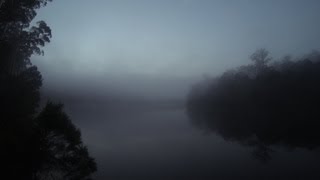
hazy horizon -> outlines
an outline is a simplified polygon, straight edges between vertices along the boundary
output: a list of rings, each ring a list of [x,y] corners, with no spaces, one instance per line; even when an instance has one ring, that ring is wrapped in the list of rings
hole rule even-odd
[[[266,48],[276,60],[288,54],[299,57],[314,50],[320,50],[320,26],[318,22],[320,1],[316,0],[271,0],[267,1],[257,0],[139,0],[135,1],[125,0],[94,0],[90,1],[78,0],[60,1],[56,0],[40,10],[34,21],[43,20],[51,27],[53,36],[51,41],[44,49],[45,55],[32,57],[32,63],[37,65],[44,79],[42,93],[44,100],[51,99],[64,103],[66,110],[76,125],[81,129],[84,142],[89,145],[89,150],[98,163],[97,179],[207,179],[217,178],[226,179],[269,179],[274,179],[284,177],[297,178],[315,175],[319,176],[316,171],[320,156],[314,152],[310,153],[302,149],[288,153],[283,152],[275,153],[276,158],[268,164],[261,164],[252,158],[249,150],[235,142],[229,142],[213,133],[206,133],[194,127],[186,113],[184,104],[193,84],[209,77],[215,77],[232,68],[251,63],[249,56],[259,48]],[[306,166],[310,169],[304,170]]]

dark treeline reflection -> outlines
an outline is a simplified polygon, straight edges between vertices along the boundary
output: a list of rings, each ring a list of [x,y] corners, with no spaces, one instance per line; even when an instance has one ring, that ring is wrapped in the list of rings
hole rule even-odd
[[[73,124],[66,113],[63,110],[62,104],[55,104],[50,102],[43,108],[39,108],[40,96],[39,90],[42,85],[42,77],[36,66],[32,65],[30,58],[33,54],[43,54],[41,49],[46,43],[50,42],[51,34],[51,29],[42,21],[38,22],[36,26],[30,27],[30,23],[36,15],[36,10],[41,7],[46,5],[50,0],[12,0],[8,1],[1,1],[0,6],[0,93],[0,123],[1,167],[1,175],[0,179],[63,179],[88,179],[96,169],[95,161],[89,155],[86,146],[82,143],[80,131]]]
[[[253,64],[227,71],[220,76],[213,79],[207,79],[206,81],[195,86],[189,96],[187,105],[188,111],[193,123],[202,128],[215,133],[230,141],[235,141],[247,146],[254,147],[253,155],[259,159],[264,161],[271,158],[271,152],[275,149],[272,147],[283,147],[287,149],[304,148],[312,150],[320,146],[320,141],[319,120],[320,118],[318,105],[320,101],[320,53],[316,51],[302,57],[294,59],[288,56],[271,64],[268,51],[264,49],[259,49],[250,57]]]

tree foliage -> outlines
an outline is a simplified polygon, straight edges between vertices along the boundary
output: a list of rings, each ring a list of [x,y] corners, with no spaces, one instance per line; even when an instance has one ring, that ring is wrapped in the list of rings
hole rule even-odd
[[[48,103],[39,114],[40,90],[42,83],[42,77],[36,66],[32,65],[29,58],[34,54],[43,54],[42,48],[46,43],[50,42],[51,34],[51,30],[44,21],[37,22],[35,26],[30,27],[30,24],[36,15],[36,10],[45,5],[52,0],[2,0],[0,6],[0,113],[0,145],[1,143],[0,154],[4,157],[0,160],[4,166],[2,169],[2,177],[8,176],[9,179],[25,180],[32,179],[36,180],[45,179],[68,179],[72,180],[89,179],[91,174],[96,171],[96,164],[93,158],[90,157],[86,146],[82,143],[80,130],[76,128],[63,110],[61,104]]]
[[[265,49],[260,49],[258,50],[251,55],[250,58],[254,63],[255,67],[259,68],[262,67],[266,67],[268,63],[269,62],[270,62],[272,58],[270,57],[269,56],[269,51],[268,51]]]
[[[43,51],[41,49],[46,43],[50,42],[51,34],[51,30],[49,26],[43,21],[37,22],[35,26],[30,27],[30,24],[36,15],[36,10],[45,5],[52,0],[4,0],[0,8],[0,52],[1,60],[0,64],[1,70],[0,72],[7,71],[11,73],[19,71],[24,68],[31,63],[30,58],[32,54],[43,54]]]
[[[5,174],[9,174],[12,179],[29,179],[32,175],[30,163],[32,159],[30,155],[32,151],[30,141],[32,138],[33,124],[33,120],[40,98],[40,94],[39,90],[42,83],[42,78],[40,73],[35,66],[31,66],[17,75],[13,76],[8,76],[0,78],[0,95],[1,99],[0,104],[0,141],[1,147],[0,152],[3,156],[2,160],[1,160],[4,165],[3,171]]]
[[[36,170],[36,174],[39,179],[48,179],[48,177],[55,177],[58,179],[73,179],[78,180],[86,178],[97,169],[95,162],[89,155],[87,148],[82,143],[80,130],[75,127],[67,115],[63,110],[62,104],[48,103],[36,119],[35,126],[38,138],[34,139],[40,140],[38,146],[38,150],[37,154],[40,154],[37,164],[40,165]]]
[[[266,160],[270,158],[270,152],[272,152],[272,146],[277,146],[289,148],[302,148],[313,149],[320,146],[319,140],[320,136],[318,129],[320,128],[318,108],[317,104],[320,102],[320,86],[318,82],[320,81],[320,54],[315,52],[293,61],[288,55],[281,61],[276,62],[271,65],[266,64],[270,61],[267,50],[259,50],[250,57],[254,61],[254,65],[243,66],[233,70],[228,71],[216,78],[196,86],[192,90],[189,96],[187,105],[188,111],[193,123],[200,127],[217,134],[230,141],[235,141],[248,146],[255,147],[254,155],[262,160]]]

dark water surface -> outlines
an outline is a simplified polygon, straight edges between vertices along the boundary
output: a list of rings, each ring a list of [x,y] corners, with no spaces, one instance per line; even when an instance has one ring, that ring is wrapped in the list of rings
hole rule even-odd
[[[206,133],[194,127],[187,116],[182,102],[177,106],[170,106],[170,102],[160,106],[157,102],[149,103],[145,102],[141,103],[125,103],[105,102],[99,103],[77,102],[66,103],[66,108],[75,123],[81,128],[84,141],[88,146],[92,154],[96,159],[98,164],[98,171],[96,174],[96,179],[109,179],[113,180],[132,179],[249,179],[318,179],[320,175],[319,171],[320,159],[319,153],[302,150],[289,151],[280,150],[274,153],[271,161],[265,164],[262,163],[252,157],[249,148],[244,147],[232,142],[228,142],[213,134]]]

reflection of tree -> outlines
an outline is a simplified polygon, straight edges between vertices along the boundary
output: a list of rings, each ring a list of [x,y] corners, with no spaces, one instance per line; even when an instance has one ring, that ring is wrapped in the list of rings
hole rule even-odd
[[[40,98],[40,94],[39,90],[42,84],[42,77],[36,66],[33,66],[30,61],[30,57],[34,54],[43,54],[42,48],[46,43],[50,42],[51,34],[50,28],[42,21],[38,22],[36,26],[30,27],[30,23],[36,15],[36,10],[41,7],[46,5],[50,0],[11,0],[9,1],[1,1],[0,12],[0,113],[0,148],[1,160],[3,167],[1,176],[11,179],[88,179],[92,173],[96,171],[96,165],[94,160],[89,156],[87,148],[82,144],[80,132],[72,123],[68,117],[62,110],[62,105],[57,105],[50,103],[37,115]]]
[[[303,59],[298,61],[291,61],[288,55],[283,61],[268,65],[266,64],[270,59],[266,50],[259,50],[251,57],[255,64],[253,65],[243,66],[235,70],[228,71],[221,76],[204,85],[200,85],[195,87],[190,94],[188,101],[188,112],[192,120],[196,125],[214,132],[228,140],[241,142],[243,144],[255,147],[254,155],[262,159],[268,159],[271,145],[278,145],[293,148],[298,147],[312,149],[320,145],[319,139],[320,135],[318,130],[320,125],[317,104],[320,100],[320,87],[319,83],[320,77],[320,55],[314,52]]]

